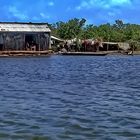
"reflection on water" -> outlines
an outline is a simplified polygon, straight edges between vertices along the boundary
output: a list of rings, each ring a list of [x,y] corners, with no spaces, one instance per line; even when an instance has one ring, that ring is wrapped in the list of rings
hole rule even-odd
[[[35,58],[1,58],[0,61],[0,139],[5,140],[11,139],[18,140],[30,139],[57,140],[114,140],[140,140],[140,56],[129,57],[125,56],[94,57],[90,56],[51,56],[53,57]]]

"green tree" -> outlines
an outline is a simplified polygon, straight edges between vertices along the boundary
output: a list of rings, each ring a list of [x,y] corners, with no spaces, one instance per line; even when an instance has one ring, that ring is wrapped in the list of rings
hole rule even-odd
[[[52,34],[57,36],[63,39],[72,39],[76,38],[77,40],[77,45],[78,43],[78,39],[89,39],[102,38],[103,40],[103,41],[122,42],[130,42],[130,44],[137,44],[134,46],[139,46],[140,38],[140,25],[132,24],[129,23],[125,24],[124,23],[122,20],[116,20],[114,24],[109,24],[109,23],[96,26],[92,24],[87,24],[85,27],[86,20],[82,18],[82,19],[75,18],[73,19],[68,20],[70,21],[64,22],[60,21],[54,24],[49,24],[50,29],[51,27],[52,33]]]
[[[83,28],[84,25],[86,21],[85,19],[79,19],[76,18],[72,19],[67,22],[58,22],[56,23],[57,29],[57,33],[60,37],[64,39],[68,39],[79,38],[80,34],[81,35]]]

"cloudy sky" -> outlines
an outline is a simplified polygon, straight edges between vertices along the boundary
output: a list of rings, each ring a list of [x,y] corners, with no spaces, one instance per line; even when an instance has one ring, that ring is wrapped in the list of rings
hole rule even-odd
[[[59,21],[67,21],[67,20],[75,17],[80,18],[85,18],[87,19],[87,23],[91,24],[92,23],[97,25],[109,22],[112,23],[117,19],[121,19],[125,22],[140,24],[140,0],[0,0],[0,21],[6,21],[27,22],[47,22],[51,23]]]

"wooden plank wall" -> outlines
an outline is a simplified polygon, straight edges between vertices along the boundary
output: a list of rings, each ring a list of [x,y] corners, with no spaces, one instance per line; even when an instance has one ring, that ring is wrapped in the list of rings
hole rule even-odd
[[[12,33],[0,33],[0,51],[17,50],[26,50],[25,38],[26,34],[27,34],[29,33],[15,33],[16,32]],[[49,48],[50,34],[48,33],[30,33],[29,34],[33,34],[35,37],[35,41],[39,46],[39,50],[41,51],[50,49]]]

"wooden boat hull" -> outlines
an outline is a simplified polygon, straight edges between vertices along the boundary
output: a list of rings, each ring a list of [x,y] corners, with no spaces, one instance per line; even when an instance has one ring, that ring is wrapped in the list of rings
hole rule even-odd
[[[109,53],[103,52],[63,52],[60,54],[65,55],[74,55],[87,56],[105,56]]]

